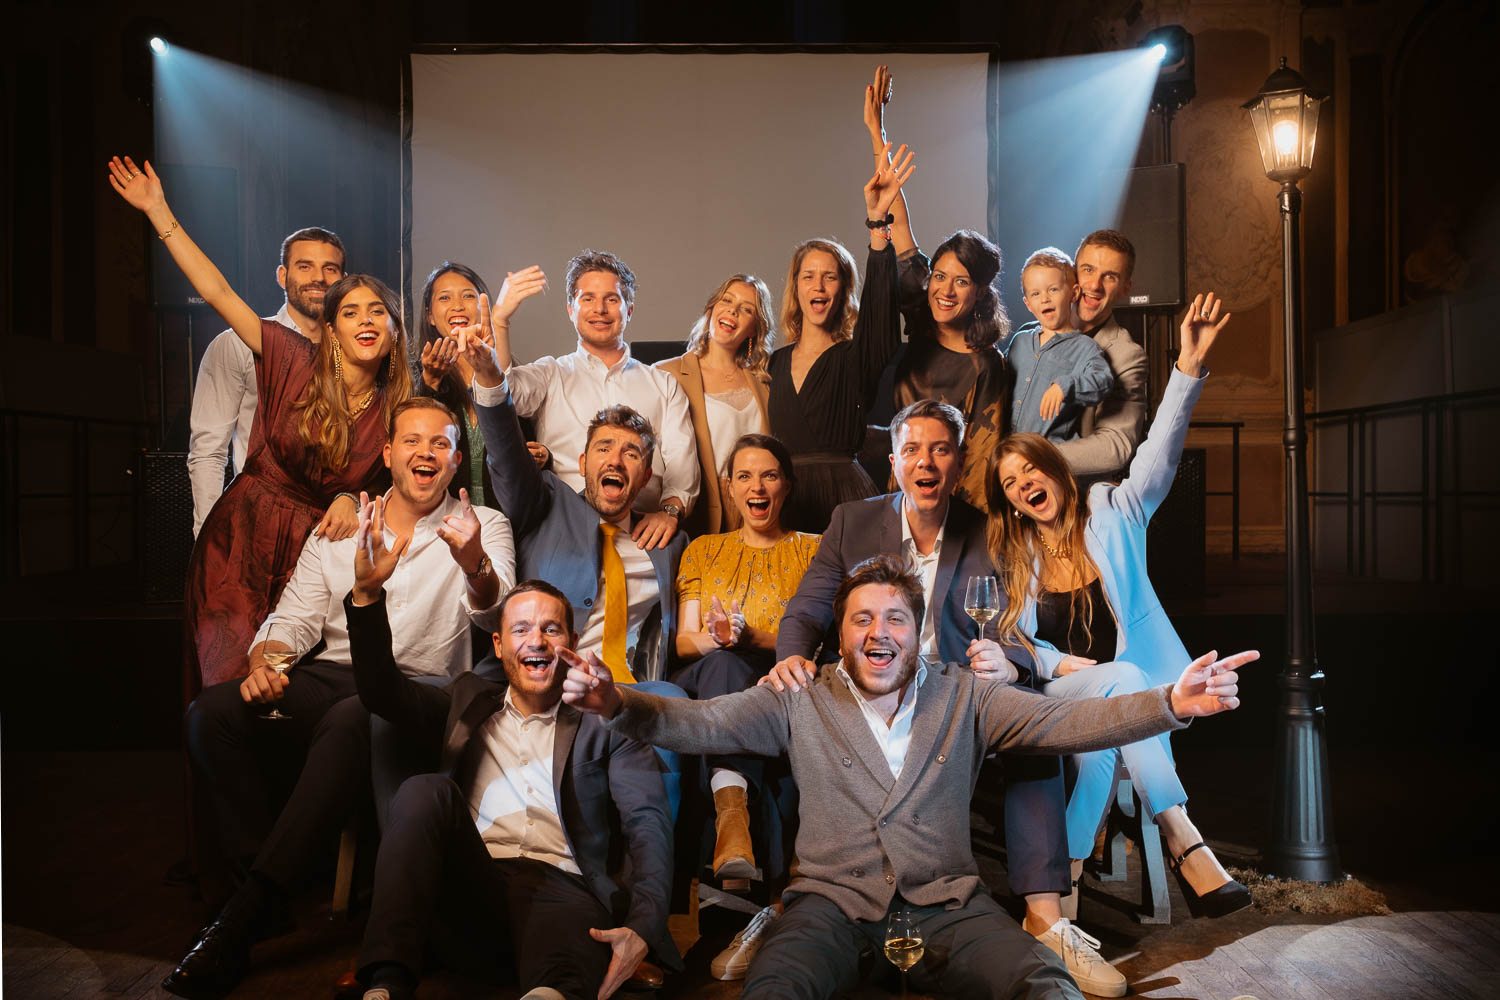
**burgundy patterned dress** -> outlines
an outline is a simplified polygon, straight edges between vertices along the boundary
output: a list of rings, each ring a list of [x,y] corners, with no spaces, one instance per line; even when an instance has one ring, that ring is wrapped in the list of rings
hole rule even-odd
[[[382,387],[355,421],[346,469],[336,472],[326,469],[298,432],[299,411],[295,405],[312,378],[317,346],[272,320],[262,320],[262,351],[256,362],[258,402],[245,465],[207,515],[192,552],[184,606],[189,684],[195,672],[204,686],[244,676],[248,671],[248,650],[256,630],[269,613],[295,567],[306,539],[338,493],[383,489],[388,474],[382,460],[385,434]]]

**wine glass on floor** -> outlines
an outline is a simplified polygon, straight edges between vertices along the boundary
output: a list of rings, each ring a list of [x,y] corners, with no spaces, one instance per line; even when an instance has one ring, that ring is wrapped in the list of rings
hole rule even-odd
[[[295,637],[291,629],[284,625],[273,625],[268,631],[261,655],[265,664],[273,669],[280,678],[287,670],[297,658],[294,642]],[[274,703],[270,711],[261,717],[268,720],[290,719],[291,715],[281,712]]]
[[[884,952],[888,960],[900,970],[902,998],[907,995],[907,972],[923,957],[924,947],[922,931],[916,917],[912,912],[903,910],[890,914],[885,935]]]
[[[964,605],[965,611],[977,624],[979,631],[978,638],[983,638],[985,625],[999,615],[999,588],[995,576],[971,576],[968,580]]]

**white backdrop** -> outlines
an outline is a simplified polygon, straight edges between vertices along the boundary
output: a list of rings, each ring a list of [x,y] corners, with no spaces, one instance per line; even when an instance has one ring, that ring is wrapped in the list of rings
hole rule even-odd
[[[874,169],[861,117],[862,95],[877,63],[887,60],[897,81],[889,138],[917,150],[918,171],[906,187],[916,235],[928,251],[960,225],[985,231],[987,196],[986,55],[982,53],[912,54],[675,54],[671,53],[412,54],[410,271],[414,296],[429,270],[445,257],[474,266],[497,293],[506,271],[540,263],[552,283],[549,293],[526,302],[511,328],[516,355],[523,360],[573,350],[576,339],[565,315],[564,265],[582,247],[614,251],[636,271],[639,287],[629,340],[684,339],[710,292],[729,274],[747,270],[765,279],[779,305],[791,245],[810,236],[832,236],[851,248],[863,272],[864,208],[860,189]]]

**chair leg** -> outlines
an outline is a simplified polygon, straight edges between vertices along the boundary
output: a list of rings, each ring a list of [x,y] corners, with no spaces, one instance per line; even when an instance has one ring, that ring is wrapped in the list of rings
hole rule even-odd
[[[1159,829],[1153,818],[1147,815],[1143,804],[1136,798],[1132,803],[1137,812],[1140,833],[1139,842],[1142,867],[1141,886],[1141,909],[1136,918],[1143,924],[1171,924],[1170,903],[1166,879],[1163,848]]]
[[[357,848],[358,834],[357,826],[353,823],[346,825],[341,834],[331,909],[334,917],[347,916],[352,889],[353,874]]]

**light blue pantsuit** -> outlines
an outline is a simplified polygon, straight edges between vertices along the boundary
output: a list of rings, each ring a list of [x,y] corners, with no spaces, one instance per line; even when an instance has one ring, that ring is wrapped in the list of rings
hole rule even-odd
[[[1036,664],[1047,696],[1075,698],[1124,694],[1175,681],[1191,660],[1150,583],[1147,570],[1146,539],[1148,522],[1172,486],[1192,411],[1206,377],[1192,378],[1174,367],[1148,436],[1133,459],[1121,484],[1097,483],[1089,491],[1084,543],[1100,574],[1102,586],[1117,627],[1116,662],[1098,664],[1058,678],[1056,668],[1064,654],[1042,640],[1035,640]],[[1187,798],[1177,779],[1166,735],[1118,749],[1075,756],[1079,774],[1067,808],[1067,831],[1072,859],[1088,857],[1110,796],[1116,759],[1123,758],[1144,804],[1153,816]],[[1030,636],[1036,635],[1036,603],[1033,596],[1022,611],[1019,627]]]

